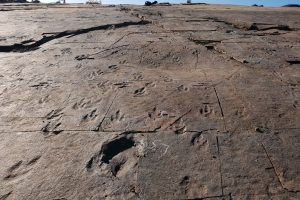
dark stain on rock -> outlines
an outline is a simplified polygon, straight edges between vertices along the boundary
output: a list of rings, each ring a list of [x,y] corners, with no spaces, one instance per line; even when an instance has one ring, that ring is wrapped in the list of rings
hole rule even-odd
[[[103,157],[102,157],[101,161],[108,164],[111,159],[118,154],[134,146],[134,141],[131,139],[124,137],[117,139],[107,143],[108,144],[104,144],[102,148]]]

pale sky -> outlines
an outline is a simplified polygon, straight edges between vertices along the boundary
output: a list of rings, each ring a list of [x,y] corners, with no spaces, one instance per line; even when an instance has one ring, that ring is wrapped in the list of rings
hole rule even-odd
[[[205,1],[197,0],[192,0],[192,3],[197,3],[218,4],[226,4],[245,5],[250,6],[254,4],[260,5],[264,5],[266,7],[275,7],[282,6],[288,4],[300,4],[300,0],[272,0],[274,1],[268,0],[249,0],[245,1],[237,0],[203,0]],[[115,5],[122,4],[130,4],[143,5],[146,0],[102,0],[102,4],[117,4]],[[176,4],[182,3],[186,3],[186,1],[182,0],[161,0],[163,1],[158,1],[158,3],[163,2],[175,3]],[[85,0],[66,0],[67,3],[84,3],[87,1]],[[40,0],[45,3],[55,2],[57,0]],[[147,1],[151,1],[153,0],[149,0]]]

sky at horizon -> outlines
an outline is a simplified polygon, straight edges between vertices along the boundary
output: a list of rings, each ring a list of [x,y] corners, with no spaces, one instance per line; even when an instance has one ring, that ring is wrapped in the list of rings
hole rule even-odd
[[[254,4],[260,5],[264,5],[266,7],[277,7],[282,6],[288,4],[299,4],[300,2],[299,0],[272,0],[274,1],[268,0],[252,0],[248,1],[234,0],[191,0],[193,4],[194,3],[198,3],[217,4],[226,4],[241,5],[250,6]],[[107,0],[102,0],[102,4],[116,4],[114,5],[123,4],[129,4],[144,5],[144,4],[146,0]],[[163,2],[167,2],[175,4],[184,3],[186,3],[186,0],[161,0],[163,1],[158,1],[158,3]],[[86,3],[87,0],[66,0],[67,3]],[[41,0],[41,2],[48,3],[57,1],[55,0]],[[147,0],[148,1],[155,1],[153,0]]]

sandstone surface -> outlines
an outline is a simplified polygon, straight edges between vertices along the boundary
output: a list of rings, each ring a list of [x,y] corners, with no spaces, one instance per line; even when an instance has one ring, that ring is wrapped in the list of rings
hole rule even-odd
[[[1,4],[0,9],[0,200],[39,199],[63,200],[84,199],[207,199],[212,200],[261,199],[300,199],[300,21],[300,8],[269,8],[220,5],[124,6],[21,4]]]

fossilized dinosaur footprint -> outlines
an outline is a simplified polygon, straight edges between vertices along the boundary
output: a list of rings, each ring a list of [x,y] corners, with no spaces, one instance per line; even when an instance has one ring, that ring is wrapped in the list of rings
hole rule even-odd
[[[214,114],[214,109],[208,104],[204,104],[204,107],[200,108],[200,114],[205,117],[208,117]]]
[[[134,96],[139,96],[143,95],[146,91],[146,89],[147,88],[143,87],[141,88],[140,88],[134,91]]]
[[[156,84],[153,82],[150,82],[146,83],[144,87],[137,89],[134,91],[134,96],[136,97],[141,96],[147,92],[147,89],[151,88],[156,87]]]
[[[5,181],[7,181],[15,179],[22,175],[24,175],[28,173],[28,172],[32,170],[32,166],[36,164],[41,157],[40,155],[35,157],[34,157],[30,160],[27,162],[22,161],[24,160],[19,161],[14,164],[7,170],[7,174],[4,178]]]
[[[124,114],[121,114],[120,110],[118,110],[115,114],[111,115],[110,119],[112,123],[113,122],[119,122],[123,120],[124,118]]]
[[[61,125],[61,122],[63,114],[63,109],[56,109],[58,110],[53,110],[50,112],[45,116],[47,123],[47,124],[42,127],[41,130],[42,131],[45,133],[50,132],[52,132],[56,134],[58,134],[62,131],[56,129]]]
[[[95,120],[98,116],[99,115],[95,112],[97,112],[97,108],[94,109],[90,112],[89,113],[84,115],[82,118],[81,122],[86,122]]]

